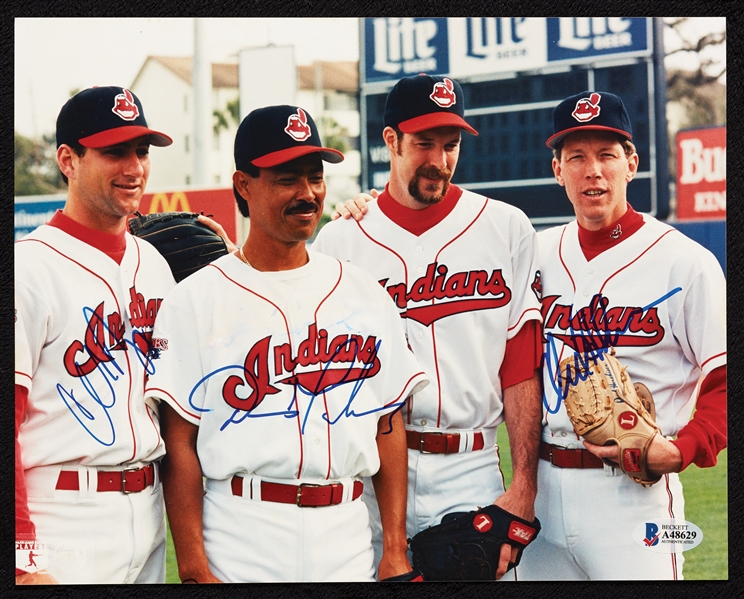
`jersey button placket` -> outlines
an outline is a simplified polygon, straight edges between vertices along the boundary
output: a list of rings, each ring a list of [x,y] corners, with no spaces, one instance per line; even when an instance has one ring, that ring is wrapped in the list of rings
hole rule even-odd
[[[417,269],[417,273],[420,275],[424,274],[425,270],[425,266],[418,266]],[[416,253],[420,254],[424,251],[422,250],[424,249],[422,245],[416,245],[415,248]]]

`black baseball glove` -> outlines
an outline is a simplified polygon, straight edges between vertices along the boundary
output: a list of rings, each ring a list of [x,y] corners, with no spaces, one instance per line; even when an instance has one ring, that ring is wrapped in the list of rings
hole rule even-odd
[[[144,215],[137,212],[128,222],[129,229],[132,234],[149,242],[161,253],[168,263],[177,283],[228,252],[225,241],[204,224],[197,220],[199,214],[187,212],[167,212]]]
[[[507,543],[518,549],[516,561],[509,565],[509,569],[519,564],[523,549],[537,536],[541,527],[537,518],[531,523],[519,518],[495,505],[490,505],[476,511],[451,513],[444,516],[441,523],[420,532],[410,540],[414,568],[420,569],[426,581],[479,580],[494,580],[499,562],[501,544]]]

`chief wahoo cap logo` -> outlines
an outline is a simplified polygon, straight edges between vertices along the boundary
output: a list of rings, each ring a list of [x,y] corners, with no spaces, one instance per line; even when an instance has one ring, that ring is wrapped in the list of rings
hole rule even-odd
[[[122,92],[115,97],[115,103],[111,111],[124,120],[129,121],[135,120],[140,114],[137,105],[135,104],[133,94],[128,90],[123,88]]]
[[[592,93],[589,99],[580,99],[577,103],[572,115],[576,120],[583,123],[590,121],[600,115],[600,108],[599,104],[601,97],[599,93]]]
[[[296,141],[305,141],[313,134],[307,121],[307,117],[304,111],[298,107],[297,114],[289,115],[287,127],[283,130]]]
[[[454,84],[450,79],[444,78],[443,82],[439,82],[435,83],[432,94],[429,97],[438,105],[444,108],[448,108],[456,104],[456,95],[454,91]]]

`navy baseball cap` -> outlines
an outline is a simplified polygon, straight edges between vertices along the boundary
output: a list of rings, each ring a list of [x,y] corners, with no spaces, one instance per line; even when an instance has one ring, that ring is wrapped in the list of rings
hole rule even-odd
[[[464,120],[464,96],[461,86],[455,81],[446,77],[421,74],[416,76],[406,77],[397,82],[388,95],[386,100],[383,123],[384,127],[397,127],[404,133],[414,133],[432,128],[446,126],[457,126],[474,135],[478,135],[477,131]]]
[[[147,134],[149,143],[155,146],[167,146],[172,144],[172,138],[162,133],[148,128],[141,102],[130,90],[119,87],[93,87],[80,92],[68,100],[60,111],[56,124],[56,134],[57,148],[64,144],[70,145],[76,143],[88,148],[100,148],[128,141]]]
[[[555,107],[553,115],[554,127],[554,134],[545,142],[550,149],[556,149],[566,135],[576,131],[587,130],[598,130],[614,132],[628,139],[632,139],[632,130],[629,117],[621,98],[616,95],[606,92],[595,92],[585,91],[565,99]]]
[[[237,170],[246,171],[248,163],[260,168],[270,168],[310,153],[319,152],[325,162],[336,163],[343,161],[344,157],[342,153],[334,149],[323,147],[317,128],[310,114],[298,106],[280,105],[261,108],[252,111],[242,121],[236,134],[234,149],[234,157]]]

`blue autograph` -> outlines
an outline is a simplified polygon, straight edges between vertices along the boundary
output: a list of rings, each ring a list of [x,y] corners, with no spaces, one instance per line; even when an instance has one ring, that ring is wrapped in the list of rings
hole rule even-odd
[[[567,376],[564,377],[559,367],[559,361],[556,336],[546,332],[546,348],[543,355],[543,366],[547,371],[550,384],[557,398],[555,406],[550,405],[545,390],[543,394],[543,404],[548,413],[553,414],[558,412],[563,401],[567,397],[570,387],[574,386],[591,375],[590,366],[597,364],[611,348],[617,345],[621,336],[626,334],[633,319],[628,318],[624,328],[618,330],[602,332],[582,329],[570,328],[572,335],[581,338],[586,349],[582,352],[575,351],[573,365],[569,364],[566,369]],[[638,310],[642,314],[662,303],[674,295],[682,291],[682,287],[678,287]],[[582,375],[582,370],[587,373]]]
[[[83,313],[87,326],[87,330],[100,325],[105,334],[100,337],[95,337],[95,347],[88,347],[83,344],[81,350],[89,359],[96,360],[95,368],[88,374],[83,373],[76,359],[74,365],[77,370],[82,389],[66,388],[59,382],[56,386],[57,392],[68,409],[83,428],[96,442],[108,447],[116,442],[116,430],[109,411],[115,406],[117,400],[114,384],[125,372],[114,357],[111,349],[107,347],[104,340],[112,332],[104,320],[91,307],[83,307]],[[134,351],[136,356],[148,374],[154,373],[155,369],[148,355],[141,350],[137,343],[137,337],[145,337],[143,333],[137,330],[133,330],[131,339],[122,338],[120,342],[124,344],[122,348],[125,352],[130,346]],[[85,407],[76,396],[76,391],[79,391],[78,396],[86,396],[93,400],[94,404],[100,407],[105,418],[102,425],[96,427],[97,433],[92,429],[93,425],[99,423],[100,413],[97,417],[92,410]],[[97,372],[102,380],[94,383],[92,374]],[[96,359],[95,352],[106,357],[106,361]],[[103,390],[99,389],[103,382]]]
[[[247,410],[234,409],[231,415],[224,421],[219,430],[223,432],[230,424],[238,424],[249,418],[283,417],[289,419],[296,418],[301,413],[294,407],[298,392],[310,398],[301,423],[301,434],[304,434],[317,397],[342,385],[352,384],[348,401],[334,417],[326,410],[321,415],[322,419],[333,426],[342,418],[360,417],[382,411],[390,411],[390,418],[404,405],[404,401],[364,411],[353,410],[353,404],[366,380],[372,373],[382,340],[376,342],[372,356],[358,368],[353,368],[360,351],[358,345],[354,339],[353,358],[346,369],[331,369],[333,358],[344,348],[338,347],[325,363],[319,376],[314,382],[313,388],[308,388],[299,381],[297,376],[290,377],[286,380],[275,382],[291,385],[295,388],[289,405],[284,410],[256,413],[257,407]],[[194,404],[194,396],[201,386],[214,376],[232,370],[240,370],[247,380],[255,383],[255,376],[246,370],[245,365],[228,365],[217,369],[201,378],[193,387],[188,398],[189,406],[198,413],[212,412],[214,408],[203,408]],[[338,373],[343,370],[343,375],[339,378]]]

